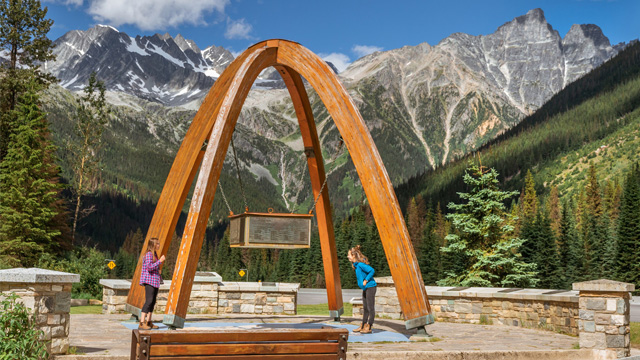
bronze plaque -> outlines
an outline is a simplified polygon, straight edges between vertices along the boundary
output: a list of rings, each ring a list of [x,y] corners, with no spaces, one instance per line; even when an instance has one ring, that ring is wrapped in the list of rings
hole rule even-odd
[[[312,215],[268,214],[246,213],[239,215],[233,216],[230,223],[230,246],[235,247],[278,248],[308,248],[310,245],[311,223]]]

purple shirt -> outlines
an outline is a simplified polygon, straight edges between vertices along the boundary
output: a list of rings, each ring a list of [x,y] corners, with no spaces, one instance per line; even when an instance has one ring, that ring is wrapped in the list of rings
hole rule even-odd
[[[140,278],[140,285],[148,284],[155,288],[159,288],[162,280],[159,267],[162,261],[153,262],[154,258],[154,254],[150,251],[145,254],[143,262],[141,275]]]

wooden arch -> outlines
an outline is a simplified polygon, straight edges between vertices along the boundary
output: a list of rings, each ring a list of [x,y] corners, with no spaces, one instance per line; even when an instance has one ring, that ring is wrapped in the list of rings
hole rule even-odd
[[[301,76],[315,89],[332,117],[352,158],[371,208],[383,245],[408,329],[422,328],[433,321],[419,266],[391,182],[372,138],[353,101],[332,70],[322,59],[298,43],[278,39],[264,41],[251,46],[232,62],[215,83],[199,109],[179,149],[163,189],[147,234],[144,249],[150,238],[158,238],[161,243],[161,254],[166,254],[180,213],[193,180],[200,169],[174,271],[163,322],[172,327],[183,327],[196,268],[202,246],[204,234],[224,160],[235,125],[246,97],[259,73],[267,67],[273,66],[279,71],[291,95],[303,138],[314,197],[317,197],[325,178],[321,149],[310,104]],[[343,311],[342,294],[328,191],[325,187],[316,207],[330,314],[333,318],[339,318]],[[138,285],[144,250],[139,259],[127,300],[127,310],[138,316],[144,301],[144,289]],[[206,150],[200,150],[207,139],[208,143]]]

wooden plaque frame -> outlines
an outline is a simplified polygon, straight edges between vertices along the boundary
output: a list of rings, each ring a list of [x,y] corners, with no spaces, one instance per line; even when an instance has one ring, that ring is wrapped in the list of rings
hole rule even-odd
[[[255,248],[301,249],[310,247],[312,214],[261,213],[257,213],[245,212],[247,213],[229,216],[230,222],[230,232],[229,239],[230,247]],[[256,232],[260,231],[264,227],[276,234],[264,234],[271,239],[260,239]],[[287,230],[297,232],[294,234],[290,234],[291,240],[281,239],[270,240],[275,237],[278,238],[282,237],[283,230]],[[259,224],[264,220],[269,221],[269,224]],[[286,227],[282,230],[280,227]]]
[[[325,105],[343,139],[355,166],[373,214],[396,288],[406,327],[422,329],[434,321],[416,256],[391,182],[367,127],[353,101],[333,71],[324,60],[299,44],[288,40],[273,39],[260,42],[248,48],[232,62],[214,84],[195,116],[177,154],[156,207],[154,215],[146,235],[144,250],[150,238],[159,238],[161,245],[160,254],[167,254],[178,218],[196,174],[198,175],[172,279],[163,322],[172,327],[183,327],[194,277],[212,204],[223,164],[233,131],[245,99],[259,73],[264,69],[272,66],[280,73],[289,91],[298,120],[305,149],[314,197],[320,197],[316,205],[317,218],[324,268],[330,316],[337,318],[343,313],[342,294],[328,191],[325,187],[320,194],[325,175],[321,149],[309,100],[302,77],[313,87]],[[145,299],[143,287],[138,285],[144,253],[141,252],[127,300],[127,310],[138,316]],[[206,150],[201,150],[203,143],[208,140]]]

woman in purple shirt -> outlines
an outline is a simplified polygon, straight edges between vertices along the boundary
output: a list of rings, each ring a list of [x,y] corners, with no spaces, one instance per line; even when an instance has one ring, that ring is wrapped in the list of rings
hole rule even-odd
[[[352,262],[352,266],[356,273],[357,281],[358,286],[363,290],[363,294],[362,298],[363,302],[363,318],[361,326],[353,331],[367,334],[372,332],[371,328],[374,322],[375,314],[375,297],[377,286],[377,284],[373,278],[375,271],[369,264],[367,257],[362,254],[360,245],[357,246],[349,250],[347,256],[348,260]]]
[[[152,323],[151,319],[159,288],[162,282],[160,266],[165,260],[165,256],[163,254],[159,259],[156,252],[156,251],[160,249],[160,241],[156,238],[151,238],[148,243],[147,251],[144,257],[140,279],[140,285],[144,285],[145,289],[145,302],[141,311],[139,329],[147,330],[152,329],[156,329],[159,327]]]

